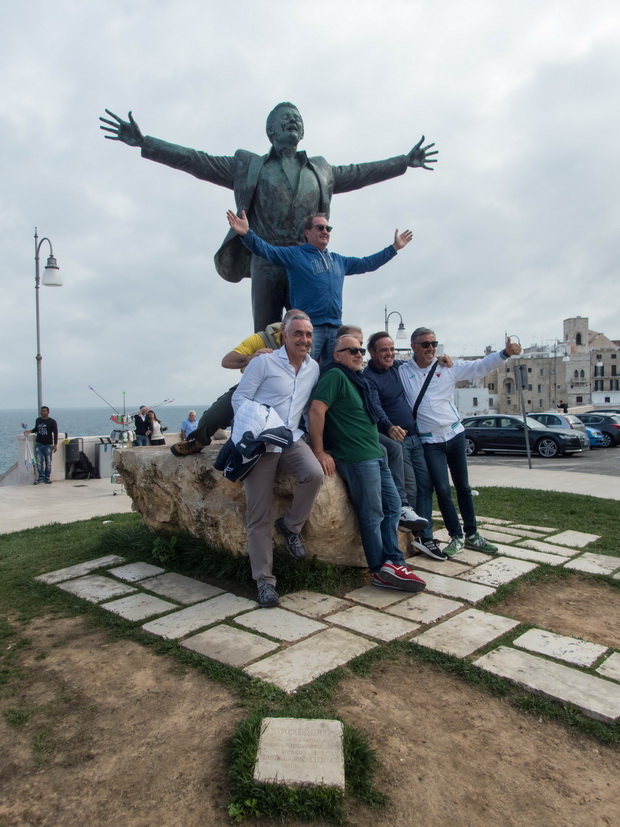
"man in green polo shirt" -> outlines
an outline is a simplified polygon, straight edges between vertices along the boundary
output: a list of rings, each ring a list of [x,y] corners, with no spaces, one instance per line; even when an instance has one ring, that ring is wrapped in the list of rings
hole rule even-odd
[[[425,583],[404,565],[404,557],[398,546],[397,530],[401,509],[401,502],[380,444],[376,422],[377,417],[369,397],[366,381],[361,372],[365,350],[359,346],[358,338],[348,335],[339,337],[335,344],[333,365],[322,374],[313,393],[309,414],[309,431],[312,448],[326,475],[332,476],[337,469],[346,484],[353,507],[357,515],[361,540],[372,577],[372,584],[378,587],[399,589],[411,592],[419,592],[425,588]],[[324,432],[329,435],[331,454],[324,450]]]

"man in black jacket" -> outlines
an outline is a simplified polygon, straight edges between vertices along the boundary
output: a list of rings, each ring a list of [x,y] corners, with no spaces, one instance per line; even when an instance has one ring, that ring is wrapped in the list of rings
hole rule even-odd
[[[35,457],[38,475],[38,479],[34,481],[35,485],[42,483],[51,484],[52,454],[57,451],[58,433],[58,429],[57,422],[49,416],[49,408],[43,405],[40,410],[40,417],[37,418],[33,429],[23,432],[27,435],[32,433],[36,433],[35,445]]]

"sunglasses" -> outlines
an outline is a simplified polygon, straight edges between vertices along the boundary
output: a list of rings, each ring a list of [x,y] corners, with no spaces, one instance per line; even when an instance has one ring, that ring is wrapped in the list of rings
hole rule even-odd
[[[352,355],[360,354],[364,356],[366,352],[366,349],[362,347],[354,347],[352,346],[350,347],[341,348],[335,352],[339,353],[347,351]]]
[[[418,345],[425,349],[427,349],[430,347],[435,348],[438,346],[439,342],[437,341],[426,341],[422,342],[417,342]]]
[[[317,224],[316,224],[312,226],[312,229],[316,229],[320,231],[326,230],[330,234],[333,229],[333,227],[329,225]]]

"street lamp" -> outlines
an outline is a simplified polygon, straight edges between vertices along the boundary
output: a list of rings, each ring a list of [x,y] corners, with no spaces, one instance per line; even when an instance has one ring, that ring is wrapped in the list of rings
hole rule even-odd
[[[556,401],[555,394],[557,390],[557,370],[556,366],[557,358],[557,353],[560,348],[565,352],[561,360],[566,363],[570,361],[570,358],[568,354],[568,350],[566,346],[557,342],[553,348],[554,363],[553,368],[553,398],[551,395],[551,382],[550,385],[550,403],[549,407],[556,406]],[[566,373],[564,378],[566,381]],[[567,394],[568,392],[568,384],[567,386]]]
[[[42,244],[46,241],[49,245],[50,252],[44,270],[42,282],[44,286],[62,286],[62,279],[56,259],[54,256],[51,241],[46,237],[38,240],[37,228],[35,227],[34,239],[35,247],[35,285],[36,307],[36,327],[37,349],[36,359],[37,365],[37,381],[38,411],[40,411],[42,404],[42,371],[41,364],[42,360],[40,342],[40,322],[39,291],[41,282],[39,262],[39,255]]]
[[[384,326],[385,332],[389,334],[388,319],[389,321],[390,316],[395,314],[399,316],[400,321],[396,335],[396,339],[406,339],[407,337],[404,323],[403,322],[402,315],[397,311],[392,311],[388,314],[387,310],[387,306],[385,306],[384,311]]]

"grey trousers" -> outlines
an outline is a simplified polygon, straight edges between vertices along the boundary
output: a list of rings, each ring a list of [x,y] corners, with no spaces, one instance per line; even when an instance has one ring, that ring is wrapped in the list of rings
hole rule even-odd
[[[253,579],[258,582],[264,582],[275,586],[276,580],[272,573],[273,550],[271,509],[274,480],[277,469],[294,477],[296,481],[292,503],[283,516],[286,528],[299,534],[310,513],[324,477],[322,468],[309,446],[301,439],[281,453],[264,453],[250,473],[243,481],[246,501],[246,524],[248,551]]]

